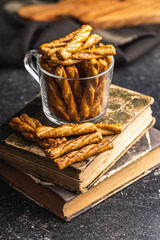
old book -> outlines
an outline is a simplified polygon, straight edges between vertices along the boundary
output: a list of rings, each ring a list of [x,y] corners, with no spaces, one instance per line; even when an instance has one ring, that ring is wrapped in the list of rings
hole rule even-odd
[[[34,201],[43,207],[48,209],[55,214],[67,221],[75,217],[89,209],[93,207],[105,199],[111,196],[144,176],[148,174],[154,169],[160,165],[160,131],[154,129],[150,129],[137,143],[133,145],[131,149],[122,157],[117,162],[103,177],[86,192],[79,195],[54,184],[43,182],[37,178],[29,174],[24,173],[9,165],[7,165],[5,161],[1,160],[0,163],[0,175],[15,188]]]
[[[6,160],[6,162],[21,170],[27,171],[35,176],[79,192],[85,192],[90,184],[95,181],[95,179],[103,173],[104,174],[128,149],[137,139],[142,134],[153,125],[154,121],[152,117],[151,105],[153,102],[153,98],[141,94],[136,92],[113,85],[111,87],[109,100],[108,111],[101,121],[107,123],[121,123],[123,127],[123,132],[118,135],[108,137],[114,144],[114,148],[111,150],[90,158],[78,163],[75,163],[65,169],[61,170],[58,169],[57,165],[45,157],[43,150],[35,143],[30,142],[22,137],[17,133],[11,130],[8,126],[8,121],[3,124],[0,130],[0,136],[1,140],[0,147],[0,154],[2,158]],[[51,124],[46,118],[42,112],[40,103],[41,101],[39,97],[36,97],[20,112],[15,115],[19,116],[23,112],[28,114],[29,116],[33,116],[40,120],[45,125],[49,125]]]

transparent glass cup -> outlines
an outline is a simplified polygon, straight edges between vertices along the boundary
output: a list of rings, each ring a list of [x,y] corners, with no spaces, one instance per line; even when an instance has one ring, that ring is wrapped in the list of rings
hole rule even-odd
[[[101,119],[105,115],[107,108],[110,86],[111,84],[114,66],[114,58],[112,55],[112,62],[107,70],[95,76],[75,79],[59,77],[46,71],[40,64],[39,60],[41,56],[37,50],[30,50],[25,56],[24,60],[24,64],[26,69],[31,75],[40,85],[42,104],[44,113],[49,120],[58,125],[68,123],[77,123],[92,122],[94,123]]]

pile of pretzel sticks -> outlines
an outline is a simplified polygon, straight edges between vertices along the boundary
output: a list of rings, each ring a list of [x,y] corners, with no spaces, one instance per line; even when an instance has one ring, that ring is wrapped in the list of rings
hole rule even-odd
[[[45,151],[47,157],[52,160],[58,165],[59,169],[63,169],[75,162],[79,162],[93,155],[109,150],[113,148],[113,143],[107,139],[102,137],[104,136],[118,134],[122,132],[122,128],[120,124],[95,124],[91,123],[75,124],[65,124],[60,126],[56,128],[44,126],[35,118],[30,118],[27,114],[23,114],[19,117],[15,117],[10,121],[9,126],[16,131],[18,131],[22,136],[31,141],[35,142],[41,146]],[[70,140],[66,138],[71,136],[75,139]]]
[[[41,54],[40,63],[41,67],[48,72],[58,76],[58,78],[45,75],[45,79],[47,88],[48,103],[51,113],[56,115],[59,118],[68,121],[73,121],[78,122],[82,120],[95,117],[100,114],[103,106],[103,99],[105,91],[105,83],[106,75],[102,75],[99,77],[94,77],[108,69],[112,61],[112,57],[110,56],[117,54],[113,45],[104,45],[101,43],[102,37],[96,34],[91,34],[92,29],[90,25],[83,25],[81,28],[69,34],[64,37],[49,43],[42,44],[39,48],[39,53]],[[83,80],[83,81],[78,78],[92,77],[94,78]]]

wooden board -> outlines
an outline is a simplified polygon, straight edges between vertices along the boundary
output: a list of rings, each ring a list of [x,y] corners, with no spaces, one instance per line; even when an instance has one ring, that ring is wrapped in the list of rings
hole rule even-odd
[[[127,26],[134,26],[150,24],[156,24],[160,23],[160,1],[158,0],[123,0],[97,0],[99,1],[91,0],[78,0],[80,1],[72,0],[65,0],[57,3],[49,4],[30,5],[23,7],[18,10],[18,14],[23,18],[34,21],[42,21],[61,20],[65,16],[70,16],[78,20],[83,24],[90,24],[94,28],[115,28]]]

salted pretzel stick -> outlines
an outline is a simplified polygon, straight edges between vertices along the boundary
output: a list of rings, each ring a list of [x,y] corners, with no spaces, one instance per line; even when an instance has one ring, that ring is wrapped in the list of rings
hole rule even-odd
[[[46,155],[51,159],[57,158],[61,156],[65,153],[70,152],[74,150],[82,148],[83,146],[91,144],[96,143],[103,139],[103,138],[100,132],[97,132],[93,133],[81,136],[73,140],[68,141],[62,144],[55,148],[51,148],[47,150],[46,151]]]
[[[71,40],[78,30],[75,31],[69,34],[64,37],[57,40],[55,40],[51,42],[42,44],[41,46],[40,44],[39,51],[39,52],[43,54],[44,53],[50,49],[62,47],[66,46],[67,43]]]
[[[50,66],[53,66],[56,62],[56,65],[61,63],[57,57],[56,53],[61,47],[65,47],[69,41],[73,38],[76,33],[78,33],[79,30],[77,30],[74,32],[69,34],[63,38],[61,38],[58,40],[53,41],[49,43],[43,44],[39,47],[39,53],[40,53],[46,58],[49,60],[51,57],[52,61],[51,59],[51,65],[49,62]],[[63,64],[67,64],[69,65],[70,63],[69,64],[67,63],[69,62]],[[73,62],[73,60],[69,61],[72,62]],[[75,61],[74,62],[75,64]]]
[[[85,118],[89,117],[89,113],[90,109],[94,102],[95,89],[96,89],[98,83],[98,79],[97,77],[93,77],[93,79],[89,79],[85,81],[87,81],[86,88],[85,88],[81,103],[80,108],[80,115]],[[87,67],[85,68],[89,70],[88,71],[88,76],[93,76],[98,75],[99,69],[99,64],[97,60],[93,58],[88,62],[85,63],[88,64],[88,69]]]
[[[50,138],[42,140],[35,138],[34,132],[33,131],[33,137],[34,141],[36,141],[41,147],[46,149],[47,148],[52,147],[50,146],[55,147],[64,142],[68,140],[65,137],[61,138],[54,139]],[[19,117],[22,122],[26,123],[30,126],[33,127],[34,130],[35,131],[36,128],[41,127],[42,127],[42,125],[38,120],[34,118],[30,118],[27,114],[23,114]],[[25,136],[26,136],[26,133],[22,134]]]
[[[99,81],[98,86],[95,92],[95,95],[94,102],[90,110],[90,114],[89,116],[93,118],[97,116],[99,113],[100,115],[101,109],[101,102],[103,98],[105,89],[105,81],[106,75],[103,75],[99,77]],[[103,59],[98,59],[99,65],[99,73],[103,72],[104,71],[108,68],[108,64],[106,59],[105,58]]]
[[[103,59],[103,61],[105,60],[107,62],[107,66],[108,67],[104,66],[104,69],[101,69],[101,72],[105,71],[110,65],[112,61],[112,57],[111,56],[107,56],[105,57],[107,58]],[[100,42],[99,44],[98,42],[98,47],[101,47],[102,48],[106,46],[104,44]],[[101,59],[100,59],[97,61],[102,61]],[[102,62],[101,62],[102,66],[103,64]],[[104,64],[104,65],[106,64],[104,62]]]
[[[37,139],[34,134],[35,129],[39,127],[42,127],[42,125],[38,120],[34,118],[30,118],[27,114],[23,114],[19,117],[16,117],[14,118],[10,121],[9,126],[16,131],[20,132],[26,139],[36,142],[43,148],[48,148],[57,146],[67,140],[66,138],[62,138],[54,139],[50,138],[43,140]]]
[[[47,127],[41,127],[36,129],[35,132],[36,137],[40,138],[41,139],[53,137],[65,137],[73,135],[82,135],[90,133],[96,132],[97,130],[96,126],[92,123],[85,123],[81,124],[66,124],[61,126],[57,128]]]
[[[90,25],[82,25],[80,29],[78,29],[76,33],[73,37],[70,42],[67,43],[67,45],[56,52],[59,59],[62,60],[67,60],[71,55],[71,53],[75,53],[83,44],[83,43],[88,37],[89,36],[92,29]]]
[[[42,126],[42,125],[38,120],[34,118],[30,118],[27,114],[22,114],[18,119],[18,117],[11,120],[10,125],[13,129],[20,132],[23,136],[29,140],[37,142],[41,147],[47,149],[45,148],[55,147],[64,142],[68,140],[65,138],[60,138],[54,139],[50,138],[43,140],[37,139],[34,134],[35,129]],[[31,129],[32,128],[34,129]],[[27,132],[28,131],[30,132]]]
[[[49,59],[48,58],[48,63],[50,66],[54,66],[61,65],[63,66],[76,64],[83,61],[83,60],[72,59],[68,59],[64,61],[59,60],[55,55],[51,55]]]
[[[70,85],[67,79],[63,79],[57,78],[57,81],[60,86],[62,90],[62,96],[67,106],[67,112],[72,120],[76,121],[77,122],[81,119],[79,118],[76,104],[72,90]],[[56,76],[67,78],[67,76],[65,70],[63,66],[57,66],[56,70],[55,71],[55,75],[58,75]]]
[[[100,41],[102,40],[102,37],[96,34],[91,34],[84,43],[81,48],[81,50],[84,50],[88,48],[91,48]]]
[[[74,152],[69,153],[60,158],[54,159],[54,162],[58,165],[59,169],[63,169],[75,162],[79,162],[93,155],[104,152],[105,151],[109,150],[113,148],[113,143],[108,140],[109,139],[105,139],[103,140],[97,144],[93,144],[86,146],[79,150]]]
[[[83,92],[82,89],[81,85],[80,80],[75,80],[79,78],[79,74],[78,70],[75,65],[69,65],[71,66],[66,66],[65,68],[68,79],[69,78],[75,79],[72,81],[71,79],[69,82],[71,86],[71,88],[73,92],[74,98],[77,104],[77,108],[78,108],[81,102]]]
[[[102,135],[111,135],[118,134],[122,132],[122,126],[119,124],[103,124],[99,123],[101,124],[95,124],[95,125],[99,131],[100,131]]]
[[[55,61],[59,62],[59,60],[63,60],[58,58],[57,57],[58,53],[56,52],[61,51],[62,47],[64,47],[68,44],[66,43],[64,43],[64,46],[58,46],[53,48],[47,47],[49,48],[45,47],[42,51],[42,49],[39,50],[40,54],[41,52],[46,58],[50,58],[48,57],[52,56],[52,62],[55,58]],[[79,50],[85,50],[83,49],[91,48],[92,46],[96,44],[101,40],[102,40],[102,37],[96,34],[91,34],[84,43],[81,43],[81,48],[80,46]],[[67,52],[67,56],[66,61],[71,55],[71,53]]]
[[[67,111],[66,106],[62,99],[61,98],[60,94],[59,93],[59,89],[57,85],[57,84],[54,79],[50,79],[53,81],[49,81],[48,79],[47,84],[48,86],[50,91],[50,95],[48,100],[51,101],[51,105],[52,103],[56,110],[57,115],[68,121],[70,120],[70,117],[66,111]]]
[[[22,122],[19,117],[16,117],[14,118],[10,121],[9,126],[14,130],[19,132],[29,140],[34,141],[34,139],[35,139],[33,134],[34,130],[34,128],[30,126],[26,123]]]
[[[90,49],[82,50],[71,55],[70,57],[71,59],[84,60],[89,60],[93,58],[95,58],[96,59],[105,57],[109,55],[115,55],[116,53],[116,51],[113,45],[104,45],[106,46],[96,48],[94,49]]]

